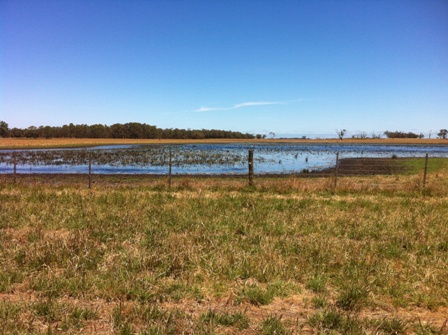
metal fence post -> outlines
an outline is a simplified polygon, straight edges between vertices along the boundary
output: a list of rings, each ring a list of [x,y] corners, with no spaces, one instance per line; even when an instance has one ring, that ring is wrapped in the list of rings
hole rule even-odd
[[[253,155],[254,151],[251,149],[249,150],[248,163],[248,170],[249,186],[253,186],[254,167],[253,160]]]
[[[426,189],[427,170],[428,166],[428,153],[426,153],[425,158],[424,172],[423,179],[423,188]]]
[[[338,176],[339,164],[339,153],[340,152],[336,153],[336,163],[335,167],[334,182],[334,189],[336,189],[337,185]]]

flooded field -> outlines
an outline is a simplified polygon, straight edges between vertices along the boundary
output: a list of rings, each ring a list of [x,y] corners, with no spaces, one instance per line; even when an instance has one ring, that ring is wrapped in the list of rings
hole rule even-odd
[[[351,158],[423,157],[428,153],[430,157],[448,157],[448,146],[438,145],[412,145],[336,144],[297,144],[293,143],[281,144],[194,144],[172,145],[123,145],[101,146],[78,149],[38,149],[16,150],[0,150],[0,174],[12,173],[16,162],[16,173],[88,173],[90,162],[93,174],[166,174],[171,164],[172,174],[243,174],[247,172],[248,150],[254,150],[254,159],[255,173],[259,174],[282,173],[287,174],[305,171],[317,171],[333,167],[336,162],[336,153],[340,154],[338,159]]]

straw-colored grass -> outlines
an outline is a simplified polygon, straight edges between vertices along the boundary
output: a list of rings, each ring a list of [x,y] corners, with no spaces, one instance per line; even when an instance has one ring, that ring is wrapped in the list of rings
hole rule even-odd
[[[174,178],[171,190],[165,178],[145,178],[106,176],[95,176],[96,183],[89,190],[84,176],[55,177],[49,180],[42,176],[21,176],[14,185],[11,176],[3,176],[0,186],[0,333],[125,334],[362,334],[445,334],[448,311],[448,242],[448,195],[444,183],[448,176],[445,169],[429,173],[427,189],[423,191],[419,175],[371,177],[340,177],[336,190],[327,187],[333,184],[332,178],[256,178],[254,187],[249,188],[244,178]]]
[[[154,139],[89,139],[67,138],[41,139],[13,138],[0,138],[0,149],[15,148],[39,148],[72,147],[78,147],[104,145],[125,144],[175,144],[198,143],[304,143],[330,143],[373,144],[403,144],[442,145],[448,145],[448,140],[438,139],[344,139],[343,141],[336,139],[318,139],[312,140],[290,139],[266,139],[262,140],[220,139],[198,140]]]

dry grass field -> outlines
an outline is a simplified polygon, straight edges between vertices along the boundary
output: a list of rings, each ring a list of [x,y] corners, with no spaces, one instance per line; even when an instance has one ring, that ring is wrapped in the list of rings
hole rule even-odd
[[[426,188],[422,186],[422,159],[405,161],[409,168],[405,174],[366,176],[341,176],[335,190],[332,177],[306,178],[256,176],[253,187],[248,187],[246,178],[174,176],[169,188],[166,176],[124,175],[94,175],[92,187],[87,188],[87,175],[17,175],[15,184],[11,174],[0,175],[0,334],[342,334],[448,334],[448,165],[446,159],[434,159],[429,167]],[[41,146],[99,145],[103,141],[42,140]],[[26,140],[15,147],[36,147],[40,140]],[[0,144],[11,147],[16,145],[3,139]]]
[[[429,175],[431,182],[424,192],[417,184],[420,176],[405,175],[397,188],[386,187],[395,176],[343,177],[337,190],[328,190],[329,179],[257,178],[254,187],[247,187],[245,179],[176,177],[170,190],[164,178],[125,176],[96,176],[92,189],[87,189],[85,176],[21,176],[14,185],[11,176],[3,176],[0,185],[0,334],[388,334],[447,334],[448,302],[448,224],[448,196],[446,188],[440,181],[448,178],[448,168],[444,165]]]
[[[119,144],[162,144],[197,143],[239,143],[243,142],[256,143],[345,143],[368,144],[440,144],[448,145],[448,140],[436,139],[345,139],[341,141],[337,139],[317,140],[281,139],[248,140],[234,139],[202,140],[170,140],[164,139],[160,140],[154,139],[80,139],[76,138],[48,139],[32,139],[10,138],[0,138],[0,149],[13,148],[43,148],[66,147],[76,147]]]

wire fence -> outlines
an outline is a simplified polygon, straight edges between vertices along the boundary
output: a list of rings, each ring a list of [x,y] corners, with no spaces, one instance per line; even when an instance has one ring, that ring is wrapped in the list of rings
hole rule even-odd
[[[305,170],[300,173],[291,175],[300,183],[301,188],[314,189],[334,190],[338,189],[345,190],[423,190],[436,189],[444,193],[448,193],[448,159],[445,157],[433,157],[426,153],[424,156],[410,157],[346,157],[337,152],[334,157],[334,165],[323,169],[309,171]]]
[[[416,155],[410,157],[380,154],[371,156],[363,154],[357,156],[352,152],[328,152],[324,154],[297,153],[281,156],[277,152],[270,156],[257,155],[257,151],[253,149],[235,152],[223,151],[206,152],[202,151],[182,151],[159,147],[154,151],[147,152],[135,151],[125,148],[121,151],[101,150],[55,150],[15,151],[3,152],[0,156],[0,173],[5,183],[16,183],[28,176],[44,175],[75,176],[86,179],[86,184],[89,188],[105,176],[125,176],[132,175],[147,178],[167,179],[168,188],[173,187],[173,178],[212,177],[245,179],[248,186],[264,186],[273,181],[282,179],[306,189],[418,189],[439,188],[448,190],[447,157],[430,155],[429,153]]]

